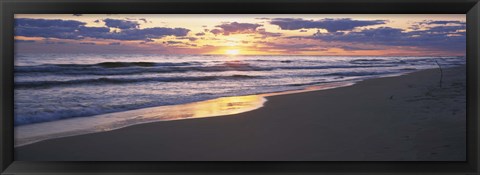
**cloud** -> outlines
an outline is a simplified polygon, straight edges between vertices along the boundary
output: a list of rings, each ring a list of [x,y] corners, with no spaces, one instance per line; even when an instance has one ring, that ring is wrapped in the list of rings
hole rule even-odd
[[[156,27],[152,28],[138,29],[122,30],[121,32],[115,33],[101,33],[102,35],[101,36],[97,36],[97,38],[109,39],[122,40],[144,40],[156,38],[161,38],[165,36],[171,35],[172,36],[186,36],[190,30],[182,28],[171,28]]]
[[[221,34],[223,31],[219,29],[213,29],[209,31],[215,35]]]
[[[167,41],[163,43],[171,45],[178,44],[183,44],[183,42],[179,41]]]
[[[15,20],[15,36],[38,37],[50,38],[69,39],[80,39],[84,37],[78,34],[82,29],[86,30],[84,26],[86,23],[81,22],[72,20],[54,20],[38,19],[20,18]]]
[[[296,53],[304,51],[325,51],[329,49],[321,46],[317,44],[296,43],[278,43],[274,42],[258,41],[254,43],[260,44],[262,45],[258,45],[254,48],[259,48],[263,50],[273,51],[277,51],[291,53]]]
[[[148,23],[148,21],[144,18],[140,18],[139,20],[145,22],[143,23]]]
[[[82,16],[82,14],[73,14],[73,16]]]
[[[279,37],[283,35],[282,33],[276,33],[268,32],[263,28],[261,28],[257,30],[257,33],[263,36],[260,38],[275,37]]]
[[[316,44],[302,44],[304,43],[296,44],[284,44],[270,43],[269,46],[276,48],[280,48],[288,50],[294,49],[295,50],[303,49],[307,49],[309,50],[319,46]]]
[[[201,33],[197,33],[194,35],[199,36],[204,36],[206,34],[203,32],[199,32]]]
[[[145,40],[141,42],[138,43],[144,45],[152,43],[154,43],[153,40]],[[165,44],[165,43],[164,42],[164,44]]]
[[[139,23],[135,21],[124,20],[114,19],[113,19],[108,18],[103,20],[104,21],[106,26],[114,28],[125,29],[132,29],[137,28],[139,27]]]
[[[146,39],[139,43],[140,44],[147,44],[152,43],[155,41],[151,39]]]
[[[410,29],[414,30],[418,30],[424,28],[443,27],[452,27],[456,26],[457,27],[461,27],[465,28],[466,24],[464,21],[445,20],[434,21],[432,20],[423,20],[425,21],[418,22],[413,24],[410,28]]]
[[[80,40],[87,37],[91,38],[100,39],[127,40],[144,40],[161,38],[165,36],[186,36],[190,30],[183,28],[170,28],[158,27],[141,29],[135,28],[130,28],[115,32],[110,32],[109,27],[89,27],[85,26],[85,23],[71,20],[56,20],[34,19],[28,19],[22,18],[16,19],[15,28],[15,36],[37,37]]]
[[[198,40],[198,38],[192,37],[177,37],[177,39],[188,39],[190,41],[194,41]]]
[[[450,34],[457,33],[457,31],[464,30],[466,29],[465,26],[434,26],[436,27],[432,27],[428,28],[428,30],[416,32],[419,33],[426,33],[428,32],[433,33]]]
[[[96,43],[90,42],[81,42],[78,44],[87,45],[96,45]]]
[[[420,24],[424,24],[429,25],[436,24],[443,25],[450,24],[454,24],[465,25],[465,22],[461,21],[457,21],[449,20],[451,21],[445,20],[441,20],[437,21],[427,20],[429,21],[425,21],[418,23]]]
[[[61,27],[39,27],[21,26],[17,26],[15,29],[15,34],[16,36],[37,37],[52,38],[67,39],[82,39],[83,37],[84,36],[78,34],[77,28]]]
[[[150,39],[145,39],[144,42],[154,42],[154,40]]]
[[[18,18],[16,19],[15,20],[15,26],[20,26],[36,28],[58,27],[61,28],[74,28],[82,26],[86,24],[86,23],[73,20],[58,20],[60,19],[55,20],[39,19],[22,18]]]
[[[109,43],[109,45],[121,45],[121,43],[119,42],[111,42],[113,43]]]
[[[233,23],[224,23],[220,25],[214,26],[219,28],[221,29],[214,29],[210,31],[212,33],[216,35],[221,33],[221,34],[225,35],[236,34],[255,33],[256,29],[261,26],[263,26],[259,24],[245,23],[231,22]]]
[[[465,32],[458,31],[466,28],[459,26],[437,26],[426,30],[406,31],[402,29],[387,27],[383,27],[371,29],[366,29],[359,31],[327,33],[318,33],[314,36],[309,38],[317,39],[328,42],[338,41],[339,42],[369,44],[391,46],[407,46],[425,48],[436,50],[440,50],[461,51],[465,50],[466,42]]]
[[[81,26],[74,30],[82,34],[84,34],[88,36],[89,33],[109,33],[110,31],[110,29],[106,27],[87,27]]]
[[[380,48],[364,47],[351,46],[345,45],[340,45],[342,46],[336,46],[339,48],[343,48],[341,49],[349,51],[362,50],[377,50]]]
[[[15,43],[33,43],[37,41],[34,40],[25,40],[15,39]]]
[[[48,40],[44,40],[44,42],[42,43],[47,44],[69,44],[66,42],[62,42],[58,41],[58,42]]]
[[[353,20],[350,18],[344,18],[336,19],[328,18],[320,20],[306,20],[299,18],[275,18],[270,21],[271,24],[279,26],[283,30],[288,30],[311,29],[325,29],[331,32],[343,31],[347,30],[351,30],[357,27],[369,26],[372,25],[385,24],[386,20]]]
[[[405,38],[405,34],[401,32],[404,30],[400,29],[387,27],[381,27],[379,28],[371,29],[367,29],[359,31],[346,33],[345,32],[325,33],[318,33],[314,34],[314,37],[320,39],[330,41],[355,42],[367,42],[371,43],[371,42],[384,44],[395,43],[399,42]]]

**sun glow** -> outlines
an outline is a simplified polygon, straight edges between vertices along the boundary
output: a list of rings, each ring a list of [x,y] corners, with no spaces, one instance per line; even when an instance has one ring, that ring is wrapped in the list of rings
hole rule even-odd
[[[237,55],[241,52],[237,49],[229,49],[231,50],[227,50],[226,49],[225,54],[230,55]]]

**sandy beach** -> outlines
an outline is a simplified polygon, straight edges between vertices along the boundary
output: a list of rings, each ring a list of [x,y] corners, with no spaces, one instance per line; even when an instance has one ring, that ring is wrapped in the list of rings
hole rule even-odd
[[[238,114],[215,117],[147,123],[105,132],[47,140],[16,148],[15,153],[15,160],[42,161],[216,161],[399,161],[464,161],[466,157],[466,87],[465,66],[443,69],[443,79],[440,87],[440,69],[433,69],[416,72],[401,76],[366,80],[351,86],[332,89],[266,97],[268,101],[259,109]]]

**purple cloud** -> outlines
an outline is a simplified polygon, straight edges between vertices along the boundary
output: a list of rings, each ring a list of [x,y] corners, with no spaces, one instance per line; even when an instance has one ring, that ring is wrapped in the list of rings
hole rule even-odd
[[[466,49],[466,41],[465,32],[458,32],[458,30],[465,30],[464,26],[438,26],[425,30],[409,31],[405,31],[402,29],[387,27],[383,27],[372,29],[366,29],[359,31],[352,31],[348,33],[343,32],[327,33],[317,33],[310,39],[318,39],[330,42],[334,41],[352,43],[360,43],[380,45],[391,46],[409,46],[427,48],[439,50],[461,51]]]
[[[139,23],[135,21],[124,20],[112,19],[108,18],[103,20],[104,21],[106,26],[115,28],[124,29],[130,29],[137,28],[139,27]]]
[[[221,29],[214,29],[210,31],[212,33],[216,35],[222,33],[223,35],[238,34],[250,33],[254,33],[258,27],[263,26],[259,24],[243,23],[233,22],[231,23],[225,23],[220,25],[214,26],[219,28]]]
[[[213,30],[209,31],[215,35],[222,33],[223,31],[219,29],[211,29]]]
[[[109,43],[109,45],[121,45],[121,43],[119,42],[112,42],[114,43]]]
[[[96,45],[96,43],[90,42],[81,42],[78,44],[87,45]]]
[[[418,23],[420,24],[424,24],[429,25],[436,24],[440,25],[453,24],[465,25],[466,23],[462,21],[455,21],[449,20],[451,21],[445,20],[435,21],[429,20],[431,21],[425,21]]]
[[[340,46],[336,46],[343,49],[344,50],[350,51],[361,50],[376,50],[380,48],[364,47],[350,46],[346,45],[342,45]]]
[[[188,39],[190,41],[194,41],[198,40],[198,38],[192,37],[179,37],[176,39]]]
[[[42,43],[47,44],[69,44],[66,42],[56,42],[48,40],[44,40],[44,42]]]
[[[177,44],[183,44],[183,42],[179,41],[167,41],[165,42],[164,43],[164,44],[168,44],[172,45]]]
[[[19,19],[15,19],[15,26],[21,26],[35,28],[57,27],[62,28],[74,28],[82,26],[86,24],[86,23],[73,20],[55,20],[39,19],[21,18],[17,18]]]
[[[350,18],[346,18],[336,19],[328,18],[320,20],[306,20],[299,18],[275,18],[269,23],[279,26],[283,30],[288,30],[311,29],[325,29],[330,32],[334,32],[346,30],[351,30],[357,27],[369,26],[372,25],[385,24],[386,20],[353,20]]]
[[[464,30],[467,28],[464,26],[434,26],[436,27],[431,27],[427,30],[425,32],[439,33],[446,34],[451,34],[458,33],[456,32],[460,30]],[[422,31],[420,31],[420,33],[425,33]]]
[[[189,31],[188,29],[180,28],[172,28],[154,27],[156,28],[135,29],[123,30],[120,32],[97,32],[87,33],[86,35],[93,38],[105,39],[124,40],[146,40],[160,38],[171,35],[172,36],[185,36],[187,35]]]
[[[25,40],[15,39],[15,41],[13,42],[18,43],[33,43],[37,41],[33,40]]]
[[[167,36],[186,36],[190,30],[183,28],[168,28],[160,27],[140,29],[136,28],[125,29],[112,33],[108,27],[89,27],[85,26],[85,23],[69,20],[55,20],[33,19],[27,19],[23,18],[21,19],[16,19],[15,28],[15,36],[37,37],[80,40],[87,37],[99,39],[129,40],[144,40],[160,38]]]
[[[257,30],[257,33],[263,36],[262,37],[262,38],[273,37],[278,37],[282,36],[282,33],[278,33],[268,32],[263,28],[261,28]]]

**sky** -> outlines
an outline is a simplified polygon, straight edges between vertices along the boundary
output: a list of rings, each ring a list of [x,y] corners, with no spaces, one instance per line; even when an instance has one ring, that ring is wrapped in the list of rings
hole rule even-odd
[[[107,53],[122,54],[217,54],[234,55],[238,54],[247,55],[319,55],[394,56],[464,56],[466,51],[466,18],[464,14],[403,14],[399,15],[391,14],[341,14],[241,14],[235,15],[229,14],[90,14],[16,14],[15,19],[15,53],[94,53],[103,54]]]

